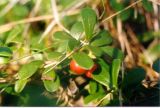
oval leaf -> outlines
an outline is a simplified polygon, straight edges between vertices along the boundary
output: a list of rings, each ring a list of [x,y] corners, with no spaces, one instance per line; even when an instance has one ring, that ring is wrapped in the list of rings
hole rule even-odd
[[[96,20],[97,20],[95,11],[88,7],[83,9],[82,9],[81,13],[83,26],[85,31],[86,37],[87,40],[91,39],[93,34],[94,26],[95,28]]]
[[[27,64],[23,65],[19,72],[18,73],[18,78],[21,79],[26,79],[32,76],[42,64],[43,62],[39,60],[35,61],[33,61]]]
[[[81,35],[82,35],[83,31],[84,31],[82,22],[77,22],[72,26],[71,31],[71,33],[74,38],[78,40],[79,40]]]
[[[98,73],[96,72],[93,73],[93,79],[95,80],[101,84],[105,86],[106,86],[109,90],[111,81],[110,78],[110,68],[108,64],[107,65],[103,59],[99,59],[98,65],[99,64],[101,66],[101,70],[98,70]]]
[[[57,41],[62,41],[72,39],[72,37],[70,35],[63,31],[59,31],[55,32],[53,39],[55,39]]]
[[[7,57],[11,57],[12,55],[12,50],[8,47],[0,47],[0,56]]]
[[[94,64],[93,60],[91,58],[90,59],[88,55],[83,52],[77,52],[79,53],[75,53],[73,56],[73,58],[79,66],[83,68],[88,70],[92,68]]]
[[[43,80],[44,85],[47,91],[51,92],[55,92],[57,89],[58,91],[58,89],[60,85],[60,80],[58,76],[57,76],[55,80],[56,81],[50,80]]]
[[[92,46],[100,46],[107,45],[112,43],[112,38],[109,32],[105,30],[101,31],[98,35],[94,37],[91,43]]]
[[[54,70],[52,70],[48,72],[48,69],[45,69],[43,74],[42,75],[42,79],[47,80],[55,80],[56,75]]]
[[[121,61],[124,57],[124,55],[122,51],[117,48],[109,47],[111,46],[107,46],[105,47],[101,47],[101,48],[104,52],[105,53],[114,59],[121,59]]]
[[[100,47],[92,46],[88,46],[89,48],[95,56],[99,57],[102,56],[103,52]]]
[[[118,88],[117,84],[118,80],[118,76],[120,69],[121,64],[121,60],[119,59],[114,59],[112,63],[112,72],[111,73],[112,77],[112,81],[113,87]]]
[[[21,79],[15,82],[15,88],[14,86],[15,92],[20,93],[24,88],[27,83],[28,79]]]

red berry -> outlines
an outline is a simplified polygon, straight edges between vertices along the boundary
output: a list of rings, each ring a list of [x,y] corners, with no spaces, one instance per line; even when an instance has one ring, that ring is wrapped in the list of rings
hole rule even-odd
[[[84,74],[89,78],[92,78],[92,74],[97,68],[98,67],[97,64],[94,64],[94,66]]]
[[[87,70],[81,67],[73,60],[70,62],[70,70],[79,75],[84,74],[86,71],[87,73]]]

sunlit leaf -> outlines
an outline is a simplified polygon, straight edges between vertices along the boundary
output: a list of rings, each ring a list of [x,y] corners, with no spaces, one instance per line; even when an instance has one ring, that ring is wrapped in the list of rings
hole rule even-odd
[[[98,34],[98,35],[94,37],[91,43],[92,46],[100,46],[107,45],[112,43],[112,38],[109,32],[104,30],[102,31]]]
[[[122,51],[117,48],[109,47],[111,46],[107,46],[105,47],[101,47],[101,48],[106,54],[115,59],[121,59],[121,61],[124,57],[124,55]]]
[[[95,11],[88,7],[83,9],[82,9],[81,13],[83,26],[85,31],[87,41],[88,40],[90,40],[91,39],[93,35],[93,31],[96,23],[96,19],[97,20]]]
[[[113,87],[118,88],[118,77],[121,65],[121,60],[119,59],[114,59],[112,63],[112,69],[111,73],[112,77],[112,83]]]
[[[83,27],[82,22],[77,22],[72,26],[71,31],[71,33],[74,38],[78,40],[78,38],[79,40],[81,36],[84,31]]]
[[[93,67],[94,63],[92,59],[86,54],[83,52],[77,52],[79,53],[75,53],[73,56],[73,58],[79,66],[85,69],[91,69]]]
[[[97,83],[95,81],[91,80],[89,83],[89,93],[92,94],[96,93],[98,86],[97,88]]]
[[[98,65],[99,64],[101,68],[100,70],[96,70],[99,72],[94,72],[93,75],[93,79],[100,83],[101,84],[107,87],[108,88],[110,88],[111,81],[110,76],[111,78],[110,73],[110,68],[108,64],[107,65],[103,59],[99,59]]]
[[[47,91],[51,92],[55,92],[57,89],[58,91],[58,89],[60,85],[60,81],[59,76],[58,77],[57,75],[55,80],[43,80],[44,85]]]
[[[21,79],[26,79],[32,76],[42,64],[43,62],[39,60],[35,61],[33,61],[29,63],[22,66],[18,73],[18,78]]]
[[[27,83],[28,79],[20,79],[21,80],[17,80],[15,83],[15,87],[14,90],[15,88],[15,92],[20,93],[24,88]]]

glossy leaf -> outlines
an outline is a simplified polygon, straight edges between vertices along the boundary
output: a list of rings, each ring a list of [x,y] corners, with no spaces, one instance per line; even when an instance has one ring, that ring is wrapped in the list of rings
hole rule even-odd
[[[74,38],[78,40],[78,38],[79,40],[81,36],[84,31],[82,22],[77,22],[72,26],[71,31],[71,33]]]
[[[98,86],[97,88],[97,83],[95,81],[91,80],[89,83],[89,93],[92,94],[96,93]]]
[[[55,92],[57,89],[58,91],[58,89],[60,85],[60,80],[58,76],[57,76],[55,80],[43,80],[44,85],[47,91],[51,92]]]
[[[118,81],[118,77],[121,65],[121,60],[119,59],[114,59],[112,63],[112,69],[111,73],[112,77],[112,83],[113,87],[118,88],[118,83],[117,85]]]
[[[8,47],[0,47],[0,56],[3,57],[11,57],[12,55],[12,50]]]
[[[91,43],[92,46],[98,46],[96,47],[100,46],[107,45],[112,43],[112,38],[109,32],[105,30],[101,31],[98,35],[94,37]]]
[[[110,68],[108,64],[107,65],[103,59],[99,59],[98,65],[99,64],[101,68],[101,70],[97,70],[98,72],[99,73],[95,72],[93,74],[93,79],[95,80],[101,84],[107,87],[108,88],[110,88],[110,82],[111,84],[110,77]]]
[[[124,57],[124,55],[122,51],[117,48],[109,47],[111,46],[107,46],[105,47],[101,47],[101,48],[106,54],[115,59],[121,59],[121,61]]]
[[[14,90],[15,88],[15,92],[20,93],[24,88],[27,83],[28,79],[20,79],[21,80],[17,80],[15,83],[15,87]]]
[[[61,31],[59,31],[55,33],[53,38],[57,44],[58,45],[57,48],[58,46],[57,50],[58,52],[62,52],[71,51],[78,45],[79,45],[79,41],[78,41],[65,32]]]
[[[73,58],[79,66],[85,69],[87,69],[87,70],[92,68],[94,64],[93,60],[86,54],[83,52],[77,52],[79,53],[75,53],[73,56]]]
[[[94,46],[88,46],[89,48],[95,56],[100,57],[102,56],[103,52],[101,49],[101,48]]]
[[[33,61],[29,63],[22,66],[18,73],[18,78],[21,79],[27,79],[33,75],[42,64],[43,62],[39,60],[35,61]]]
[[[0,65],[5,64],[9,62],[10,58],[6,57],[0,57]]]
[[[96,19],[96,15],[95,11],[88,7],[83,9],[82,9],[81,13],[83,26],[85,31],[87,41],[88,39],[89,41],[92,37],[93,33],[97,18]]]

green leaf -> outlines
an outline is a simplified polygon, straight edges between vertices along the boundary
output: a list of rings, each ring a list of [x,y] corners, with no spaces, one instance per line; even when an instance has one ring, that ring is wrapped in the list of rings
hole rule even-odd
[[[69,40],[68,43],[67,51],[69,52],[73,51],[73,49],[77,47],[80,43],[80,42],[74,39],[75,40],[71,39],[73,40]]]
[[[40,38],[39,36],[36,36],[40,34],[32,34],[31,37],[33,38],[30,39],[31,47],[32,50],[39,51],[41,52],[41,50],[46,48],[45,43],[43,40],[41,43],[38,43],[38,42]]]
[[[53,39],[57,41],[62,41],[72,39],[72,37],[68,34],[66,32],[60,31],[56,31],[58,32],[55,32]]]
[[[55,51],[62,53],[63,52],[67,52],[68,45],[69,41],[67,40],[63,41],[61,41],[57,43],[58,47],[57,45],[57,50]]]
[[[9,17],[13,19],[13,20],[17,20],[21,19],[25,17],[29,14],[29,11],[27,7],[23,5],[17,4],[16,3],[16,7],[15,5],[11,11],[11,13],[9,13]],[[14,16],[14,17],[13,18],[13,16]]]
[[[51,51],[53,52],[46,52],[47,56],[48,54],[48,59],[51,60],[57,60],[63,55],[59,52],[55,52]]]
[[[94,64],[93,60],[86,54],[83,52],[77,52],[79,53],[75,53],[73,56],[73,58],[79,66],[83,68],[88,70],[92,68]]]
[[[100,93],[99,92],[94,94],[88,95],[88,96],[84,98],[84,103],[87,104],[94,101],[98,100],[103,98],[106,94]]]
[[[96,71],[98,71],[98,73],[96,72],[93,73],[93,79],[100,83],[101,84],[107,87],[108,88],[110,88],[110,82],[111,84],[110,75],[110,68],[108,64],[107,65],[103,59],[99,59],[98,64],[100,65],[101,69]]]
[[[147,0],[142,0],[143,6],[146,11],[152,12],[153,10],[153,8],[151,2],[150,2]]]
[[[141,35],[138,36],[138,38],[140,41],[141,42],[148,42],[156,38],[158,38],[156,39],[160,38],[160,34],[159,36],[160,32],[160,29],[159,31],[150,31],[146,32]]]
[[[126,9],[124,13],[123,11],[120,15],[121,20],[124,21],[128,19],[129,17],[130,19],[131,13],[132,10],[130,9],[127,10]]]
[[[91,43],[92,46],[97,46],[97,47],[111,44],[112,42],[112,38],[109,32],[105,30],[104,30],[102,31],[101,31],[98,35],[94,37]]]
[[[33,75],[42,64],[43,62],[39,60],[35,61],[33,61],[29,63],[22,66],[18,73],[18,78],[21,79],[27,79]]]
[[[73,50],[78,44],[79,46],[79,41],[78,41],[65,32],[61,31],[59,31],[55,33],[53,38],[57,44],[58,45],[57,48],[58,46],[57,51],[60,52],[64,52],[69,51],[69,52]]]
[[[117,0],[112,0],[109,2],[111,6],[115,11],[119,11],[123,9],[124,7],[125,6],[121,3],[118,3]]]
[[[17,80],[15,83],[15,87],[14,90],[15,88],[15,92],[20,93],[24,88],[27,83],[28,79],[20,79],[21,80]]]
[[[16,37],[21,31],[19,27],[15,27],[9,34],[7,38],[5,43],[7,44],[13,41],[13,39],[17,38]]]
[[[101,49],[101,48],[94,46],[88,46],[89,48],[95,56],[100,57],[102,56],[103,52]]]
[[[117,85],[118,80],[119,70],[120,72],[121,60],[119,59],[114,59],[112,63],[112,73],[111,71],[112,79],[112,83],[113,87],[118,88],[118,85],[117,87],[118,84]]]
[[[71,31],[71,33],[74,38],[78,40],[79,40],[81,36],[84,31],[82,22],[77,22],[72,26]]]
[[[0,56],[3,57],[11,57],[12,55],[12,50],[8,47],[0,47]]]
[[[91,80],[89,83],[89,93],[92,94],[96,93],[97,89],[97,83],[95,81]]]
[[[124,57],[124,55],[122,51],[117,48],[109,47],[111,46],[107,46],[105,47],[101,47],[102,50],[108,55],[114,59],[121,59],[121,61]]]
[[[160,58],[160,43],[156,44],[148,49],[147,48],[147,52],[150,58],[148,58],[148,56],[145,57],[145,61],[149,62],[150,60],[154,61],[159,58]]]
[[[42,75],[42,80],[43,78],[46,79],[51,80],[55,80],[56,75],[54,70],[48,71],[48,69],[49,68],[45,69]]]
[[[5,64],[9,62],[10,58],[6,57],[0,57],[0,65]]]
[[[60,80],[58,76],[57,76],[55,80],[43,80],[44,85],[47,91],[51,92],[55,92],[57,89],[58,91],[58,89],[60,85]]]
[[[96,15],[95,11],[88,7],[83,9],[82,9],[81,13],[83,26],[85,31],[87,41],[88,39],[89,41],[92,37],[93,33],[97,18],[96,19]]]

